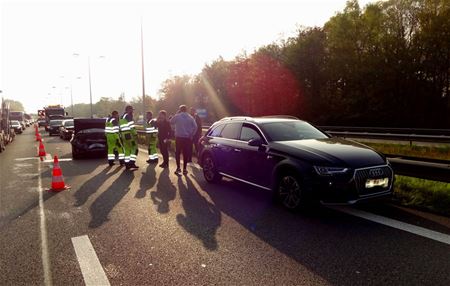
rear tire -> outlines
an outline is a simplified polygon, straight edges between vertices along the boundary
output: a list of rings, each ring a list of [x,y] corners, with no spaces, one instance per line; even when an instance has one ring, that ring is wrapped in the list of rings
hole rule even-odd
[[[222,177],[217,170],[216,164],[215,164],[214,160],[210,154],[206,154],[203,158],[202,160],[203,172],[205,180],[210,183],[217,183],[221,181]]]

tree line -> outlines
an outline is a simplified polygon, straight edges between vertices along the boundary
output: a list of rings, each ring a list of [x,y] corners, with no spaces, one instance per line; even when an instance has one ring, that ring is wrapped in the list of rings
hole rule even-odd
[[[163,83],[159,95],[160,99],[153,104],[154,108],[174,112],[180,103],[208,109],[208,121],[213,121],[224,116],[237,115],[255,116],[277,114],[293,115],[320,125],[334,125],[445,128],[450,126],[450,0],[395,0],[375,2],[361,8],[357,0],[347,1],[345,9],[329,19],[322,27],[308,27],[300,29],[295,37],[261,47],[250,54],[239,55],[233,60],[218,59],[206,65],[199,74],[192,76],[174,76]]]
[[[444,128],[450,128],[450,0],[394,0],[375,2],[361,8],[356,0],[347,1],[346,7],[332,17],[321,27],[300,28],[296,36],[261,47],[250,54],[241,54],[230,60],[219,58],[205,65],[200,73],[191,76],[183,75],[173,76],[163,82],[157,100],[146,95],[146,108],[155,112],[164,109],[173,115],[181,104],[207,110],[206,122],[212,122],[225,116],[241,115],[256,116],[283,114],[296,116],[319,125],[338,125],[361,126]],[[142,112],[142,97],[137,97],[126,103],[123,93],[118,99],[103,97],[93,105],[93,113],[99,117],[107,116],[113,110],[123,111],[127,104],[134,105],[138,117]],[[90,116],[90,104],[75,104],[74,115],[78,117]],[[71,115],[71,106],[66,109]]]

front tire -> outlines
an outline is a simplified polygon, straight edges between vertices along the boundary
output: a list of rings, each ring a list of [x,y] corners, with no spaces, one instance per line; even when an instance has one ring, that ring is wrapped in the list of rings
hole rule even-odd
[[[217,170],[217,168],[214,160],[210,154],[206,154],[203,158],[202,162],[203,170],[204,177],[207,182],[212,183],[217,183],[221,181],[222,177]]]
[[[287,210],[295,211],[303,208],[305,204],[305,191],[300,179],[298,175],[292,172],[288,172],[280,175],[278,180],[276,190],[277,199]]]

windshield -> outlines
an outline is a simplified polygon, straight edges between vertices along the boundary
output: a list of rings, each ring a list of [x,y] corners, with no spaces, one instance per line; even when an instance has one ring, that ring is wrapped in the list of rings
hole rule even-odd
[[[54,120],[50,121],[50,126],[57,126],[62,124],[62,120]]]
[[[311,125],[303,121],[279,121],[281,122],[262,123],[261,126],[270,141],[289,141],[293,140],[316,139],[323,139],[329,137]]]
[[[68,120],[70,121],[65,121],[64,124],[65,127],[73,127],[74,125],[74,124],[73,120]]]
[[[19,126],[20,125],[19,121],[11,121],[10,125],[11,123],[11,126]]]

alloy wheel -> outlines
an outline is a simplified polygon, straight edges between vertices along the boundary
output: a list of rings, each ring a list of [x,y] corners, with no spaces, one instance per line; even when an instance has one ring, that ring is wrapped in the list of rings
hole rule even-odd
[[[301,188],[297,178],[291,175],[286,175],[281,178],[278,189],[278,194],[282,203],[286,208],[291,209],[295,209],[299,207],[301,203]]]

